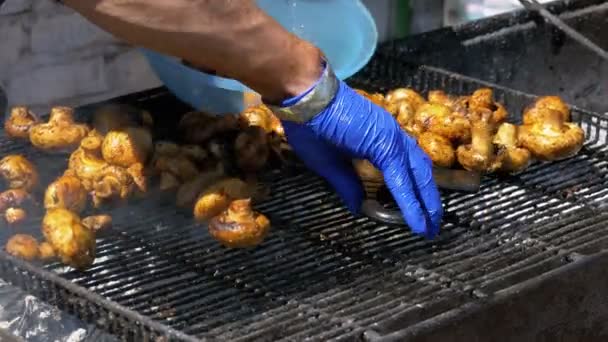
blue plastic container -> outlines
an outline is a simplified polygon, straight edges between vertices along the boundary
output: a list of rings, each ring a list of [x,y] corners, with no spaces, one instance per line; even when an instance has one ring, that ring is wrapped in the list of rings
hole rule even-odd
[[[365,6],[358,0],[258,0],[258,5],[288,30],[318,46],[327,57],[339,78],[344,79],[359,71],[369,60],[375,51],[378,35],[374,20]],[[242,112],[245,92],[252,92],[246,86],[234,80],[210,75],[183,65],[177,59],[145,49],[141,49],[155,73],[168,89],[180,99],[195,108],[216,114]]]

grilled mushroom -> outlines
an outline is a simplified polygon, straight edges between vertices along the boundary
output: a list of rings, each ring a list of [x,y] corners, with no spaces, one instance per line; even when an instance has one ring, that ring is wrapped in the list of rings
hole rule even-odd
[[[25,260],[31,261],[37,259],[39,255],[39,248],[37,240],[33,236],[26,234],[14,234],[7,242],[5,248],[7,252],[11,255],[18,257]]]
[[[538,121],[542,121],[546,119],[543,113],[549,110],[555,111],[561,113],[561,121],[566,122],[570,122],[570,110],[568,106],[560,97],[556,96],[544,96],[538,98],[535,102],[530,105],[524,110],[523,117],[523,125],[530,125],[535,123]]]
[[[530,164],[532,160],[530,151],[520,146],[518,138],[518,127],[509,123],[503,123],[499,127],[497,132],[493,139],[493,144],[499,148],[498,150],[497,157],[501,164],[500,171],[508,173],[516,173],[525,170]]]
[[[47,188],[44,197],[44,205],[46,209],[59,208],[64,208],[80,214],[85,209],[87,200],[87,192],[77,176],[63,175],[50,184]]]
[[[573,123],[564,122],[564,113],[556,110],[547,109],[538,112],[532,124],[526,124],[520,127],[519,138],[523,147],[527,148],[538,160],[547,161],[553,161],[560,160],[571,157],[577,154],[583,146],[584,140],[584,131],[577,125]]]
[[[104,160],[111,164],[127,168],[135,164],[145,164],[151,154],[153,148],[152,135],[148,129],[140,127],[129,127],[118,130],[114,130],[107,133],[102,143],[101,149],[102,155]]]
[[[38,172],[33,164],[22,155],[8,155],[0,160],[0,174],[6,182],[9,188],[15,189],[19,188],[29,192],[38,185],[39,177]]]
[[[12,138],[29,139],[29,133],[30,129],[40,121],[36,114],[30,111],[27,107],[23,106],[17,106],[12,108],[9,118],[5,121],[4,126],[5,131],[8,136]]]
[[[232,201],[226,210],[219,215],[212,218],[209,223],[208,228],[209,234],[226,247],[231,248],[242,248],[253,247],[260,244],[266,236],[270,228],[270,221],[262,214],[254,211],[251,207],[251,199],[241,199]]]
[[[239,133],[234,144],[234,149],[236,153],[236,161],[239,168],[246,172],[256,172],[266,165],[270,154],[269,141],[267,135],[261,127],[257,126],[249,126]]]
[[[112,226],[112,217],[109,215],[104,214],[100,215],[94,215],[85,217],[81,221],[82,225],[89,229],[93,231],[98,231],[106,229]]]
[[[376,105],[382,107],[384,107],[385,104],[384,100],[385,100],[383,95],[379,93],[373,93],[371,94],[363,90],[359,89],[355,89],[356,92],[364,97],[369,100]]]
[[[255,192],[255,187],[237,178],[225,178],[213,184],[200,194],[194,206],[194,216],[197,221],[201,222],[209,220],[212,217],[217,215],[227,208],[231,201],[237,199],[250,198],[254,196]]]
[[[473,122],[472,129],[472,144],[462,145],[457,148],[457,158],[459,163],[467,170],[488,173],[492,172],[499,168],[500,164],[496,159],[494,148],[492,142],[492,127],[490,123],[492,121],[491,112],[486,112],[480,119]]]
[[[68,107],[52,107],[48,123],[41,123],[34,126],[30,129],[29,135],[31,143],[36,147],[51,152],[70,152],[74,150],[78,147],[80,142],[88,133],[89,129],[87,125],[76,123],[73,118],[73,109]]]
[[[424,130],[443,136],[453,141],[465,141],[469,140],[471,127],[469,120],[458,112],[454,112],[448,107],[444,105],[436,103],[427,103],[420,106],[417,111],[415,117],[415,123],[424,128]]]
[[[46,240],[50,243],[56,253],[63,263],[78,269],[82,270],[92,265],[95,258],[96,247],[95,240],[95,233],[90,229],[85,227],[82,223],[80,217],[76,214],[66,209],[60,208],[55,208],[47,211],[42,223],[42,230]]]
[[[21,223],[26,220],[27,216],[27,212],[22,208],[14,208],[12,207],[5,210],[4,215],[5,219],[9,225],[17,225]]]
[[[39,252],[39,256],[41,260],[46,261],[50,260],[56,257],[56,254],[51,244],[45,241],[41,243],[40,242],[38,250]]]
[[[450,140],[440,135],[430,132],[423,132],[418,138],[418,143],[421,148],[429,157],[432,160],[433,164],[442,167],[449,168],[455,163],[455,150]]]

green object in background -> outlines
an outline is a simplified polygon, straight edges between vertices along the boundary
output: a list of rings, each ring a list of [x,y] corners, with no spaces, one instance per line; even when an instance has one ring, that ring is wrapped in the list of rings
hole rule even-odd
[[[395,38],[399,39],[404,37],[408,35],[410,26],[411,18],[411,12],[409,0],[394,0],[395,13],[393,25],[394,29],[395,27],[394,34]]]

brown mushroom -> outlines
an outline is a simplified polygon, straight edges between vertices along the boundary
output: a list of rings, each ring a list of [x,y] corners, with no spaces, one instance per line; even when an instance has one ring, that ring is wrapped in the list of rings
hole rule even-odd
[[[17,225],[25,221],[27,217],[27,212],[22,208],[16,208],[10,207],[12,208],[7,208],[4,214],[5,219],[9,225]]]
[[[33,236],[26,234],[14,234],[7,242],[5,248],[8,254],[12,255],[19,258],[29,261],[33,261],[39,257],[39,248],[37,240]]]
[[[473,122],[471,130],[472,140],[470,144],[458,146],[456,153],[458,161],[466,170],[487,173],[493,172],[500,167],[500,163],[496,159],[494,148],[492,142],[492,127],[491,122],[492,120],[490,112],[486,112],[480,119]]]
[[[8,136],[12,138],[29,139],[29,132],[32,127],[40,122],[40,121],[37,115],[24,106],[16,106],[11,109],[9,118],[5,121],[4,126],[5,131]]]
[[[217,215],[227,208],[231,201],[236,199],[251,198],[255,195],[255,187],[237,178],[225,178],[210,186],[200,194],[194,206],[194,216],[198,222],[205,221]]]
[[[39,255],[40,259],[44,261],[48,261],[54,259],[56,256],[55,252],[51,244],[45,241],[39,244],[39,246],[38,251],[39,249]]]
[[[267,217],[260,213],[254,211],[251,207],[251,199],[241,199],[232,201],[226,210],[219,215],[212,218],[208,225],[208,230],[211,236],[221,243],[224,246],[230,248],[245,248],[257,246],[261,243],[268,233],[270,228],[270,222]]]
[[[51,245],[58,256],[64,264],[71,266],[77,269],[82,270],[90,266],[94,262],[96,249],[95,232],[87,228],[82,223],[80,217],[76,214],[66,209],[60,208],[55,208],[47,211],[42,223],[42,230],[45,238]]]
[[[413,111],[416,111],[420,106],[426,102],[424,98],[420,94],[414,90],[410,88],[397,88],[387,93],[384,100],[387,105],[394,104],[398,104],[402,102],[408,103],[411,107]]]
[[[81,221],[82,225],[91,230],[96,232],[102,230],[106,229],[112,226],[112,216],[104,214],[99,215],[94,215],[85,217]]]
[[[544,96],[540,97],[530,105],[524,109],[523,118],[523,125],[530,125],[540,120],[542,121],[544,117],[543,112],[547,110],[551,110],[559,112],[561,115],[561,120],[564,122],[570,122],[570,109],[566,103],[558,96]]]
[[[5,211],[9,208],[14,207],[22,207],[26,202],[31,200],[31,197],[28,192],[22,189],[10,189],[0,193],[0,213]]]
[[[269,141],[267,135],[262,128],[255,126],[249,126],[240,132],[234,143],[234,148],[236,155],[236,161],[239,168],[244,171],[253,173],[264,167],[269,159],[270,153]]]
[[[39,179],[38,171],[32,163],[22,155],[8,155],[0,160],[0,174],[6,182],[9,188],[15,189],[19,188],[29,192],[38,185]]]
[[[499,171],[509,173],[516,173],[525,170],[530,164],[532,160],[530,151],[524,148],[520,147],[518,136],[518,127],[509,123],[502,123],[499,127],[497,132],[493,139],[493,144],[498,147],[497,157],[501,165]]]
[[[422,150],[429,156],[435,166],[436,165],[442,167],[449,168],[454,164],[455,158],[455,150],[450,140],[440,135],[430,132],[423,132],[418,138],[418,143]]]
[[[149,157],[153,149],[152,136],[148,129],[140,127],[128,127],[123,129],[108,132],[103,140],[101,148],[102,155],[104,160],[111,164],[127,168],[134,164],[145,164]]]
[[[44,205],[46,209],[59,208],[64,208],[72,211],[78,213],[82,212],[86,208],[87,194],[88,193],[77,176],[63,175],[50,184],[45,191],[44,200]]]
[[[583,130],[576,124],[563,121],[564,116],[562,112],[550,109],[545,109],[538,112],[532,124],[526,124],[520,127],[519,138],[523,147],[527,148],[533,155],[537,159],[543,161],[553,161],[560,160],[574,156],[580,151],[584,143],[585,136]]]
[[[471,129],[469,120],[458,112],[454,112],[447,106],[437,103],[427,103],[420,106],[417,111],[415,117],[415,124],[419,125],[424,131],[428,131],[445,137],[453,141],[468,141]]]
[[[86,136],[89,131],[88,125],[83,124],[79,124],[74,121],[73,116],[74,112],[72,108],[66,107],[52,107],[48,123],[41,123],[34,126],[30,129],[29,136],[31,142],[34,146],[47,151],[54,152],[70,152],[74,150],[78,147],[81,140]]]

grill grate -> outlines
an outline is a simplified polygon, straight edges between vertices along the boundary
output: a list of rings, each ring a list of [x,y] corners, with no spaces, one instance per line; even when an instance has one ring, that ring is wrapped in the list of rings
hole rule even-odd
[[[321,179],[303,170],[274,171],[266,176],[274,197],[258,206],[273,222],[272,232],[261,246],[253,250],[227,250],[217,245],[187,214],[178,211],[164,199],[154,196],[111,211],[116,226],[99,237],[97,262],[89,270],[78,272],[57,263],[43,266],[28,264],[0,252],[0,267],[3,277],[50,302],[128,340],[163,339],[195,340],[203,338],[240,341],[252,340],[351,339],[360,337],[371,328],[380,335],[392,333],[470,302],[485,298],[498,291],[572,262],[580,255],[597,253],[608,242],[608,215],[604,211],[608,194],[606,177],[608,165],[606,142],[607,118],[575,108],[572,117],[584,127],[588,140],[580,154],[568,160],[549,164],[536,164],[521,175],[485,180],[478,194],[443,193],[446,212],[442,234],[433,242],[410,234],[405,227],[379,224],[363,217],[352,217]],[[485,83],[430,67],[418,67],[375,59],[351,84],[370,90],[385,90],[398,86],[411,86],[422,91],[440,87],[454,93],[468,93]],[[118,99],[146,108],[155,114],[182,113],[188,109],[161,89]],[[2,139],[0,145],[3,154],[19,152],[28,155],[53,178],[65,166],[65,160],[43,155],[17,143]],[[493,85],[497,96],[515,117],[534,97]],[[39,225],[31,224],[25,230],[40,236]],[[8,235],[5,229],[0,235],[4,243]]]

